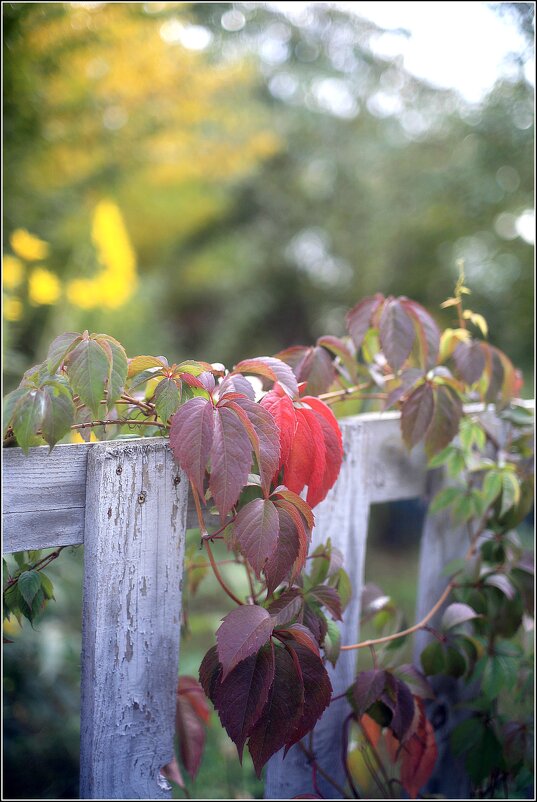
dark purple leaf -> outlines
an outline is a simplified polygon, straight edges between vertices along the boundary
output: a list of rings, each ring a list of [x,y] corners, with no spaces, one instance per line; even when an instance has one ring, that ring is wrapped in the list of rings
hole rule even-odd
[[[289,348],[276,355],[292,367],[298,382],[306,382],[308,392],[317,395],[326,391],[332,383],[336,375],[336,370],[331,356],[325,348],[318,346],[306,348],[300,346]]]
[[[390,299],[385,305],[380,318],[379,331],[380,343],[385,356],[390,366],[394,371],[398,371],[410,354],[415,340],[415,331],[414,326],[404,307],[399,299]]]
[[[357,364],[355,356],[348,345],[344,341],[337,337],[330,335],[324,335],[318,339],[316,345],[321,346],[328,350],[332,354],[339,358],[341,364],[346,370],[350,379],[354,378],[356,374]]]
[[[274,620],[274,626],[280,626],[287,624],[297,617],[303,605],[303,600],[302,593],[297,589],[291,589],[284,592],[278,599],[271,603],[267,609]]]
[[[390,674],[388,683],[389,689],[388,693],[393,693],[394,697],[394,704],[392,708],[387,702],[387,696],[383,695],[382,699],[393,711],[393,716],[390,726],[394,734],[400,742],[403,742],[406,735],[413,721],[415,707],[414,698],[411,692],[405,683]]]
[[[484,371],[486,363],[485,353],[480,342],[463,342],[459,343],[454,352],[453,356],[457,372],[466,384],[472,385],[479,380]]]
[[[252,654],[256,654],[268,640],[274,627],[274,622],[266,609],[256,605],[243,605],[233,610],[225,617],[216,634],[218,657],[223,669],[222,681],[237,664]]]
[[[387,676],[385,670],[375,669],[376,670],[364,671],[359,673],[352,687],[352,691],[353,705],[358,717],[362,716],[372,704],[380,699],[383,693],[385,687]]]
[[[434,692],[430,684],[424,675],[413,664],[404,664],[393,669],[394,674],[400,679],[405,682],[414,694],[426,699],[434,699]]]
[[[319,647],[313,633],[308,627],[298,623],[296,623],[281,630],[276,630],[274,634],[286,640],[290,638],[301,644],[318,656],[320,655]]]
[[[204,721],[197,713],[188,695],[177,694],[176,707],[176,717],[175,722],[182,764],[192,780],[197,775],[203,754],[206,737],[206,727]]]
[[[203,659],[199,671],[199,677],[200,683],[204,690],[206,696],[214,702],[215,689],[220,682],[222,674],[222,667],[218,657],[216,644],[208,650]]]
[[[417,331],[423,357],[423,367],[429,369],[435,366],[437,360],[440,342],[440,332],[436,323],[424,307],[416,302],[405,299],[402,303],[407,311],[414,319],[417,325]]]
[[[312,596],[320,603],[327,608],[335,620],[342,620],[342,611],[340,598],[336,589],[325,585],[319,585],[308,591],[308,595]]]
[[[257,374],[266,377],[279,384],[290,397],[294,398],[298,396],[298,386],[296,378],[292,370],[289,365],[279,359],[272,357],[260,357],[253,359],[247,359],[240,362],[234,367],[234,371],[245,374]]]
[[[277,509],[273,502],[263,499],[255,499],[243,507],[239,512],[235,521],[234,530],[235,538],[242,553],[248,560],[259,579],[267,561],[273,553],[277,545],[280,527],[280,523]]]
[[[308,630],[312,633],[319,645],[321,645],[327,632],[327,625],[326,620],[323,614],[315,610],[309,606],[305,606],[303,614],[303,623]]]
[[[255,431],[258,441],[256,455],[258,462],[263,490],[265,494],[269,493],[271,481],[277,472],[280,464],[280,447],[278,427],[271,413],[259,404],[245,398],[235,400],[232,404],[233,408],[239,407],[243,409]]]
[[[297,563],[301,554],[301,548],[300,535],[293,519],[286,510],[278,508],[278,539],[277,546],[264,566],[264,570],[267,581],[267,587],[268,593],[273,593],[280,583],[292,574],[296,573]]]
[[[171,421],[170,436],[170,444],[175,460],[187,473],[189,480],[193,483],[202,498],[204,494],[204,476],[213,441],[214,425],[213,405],[209,399],[198,397],[188,401],[176,412]]]
[[[426,454],[429,458],[447,446],[458,432],[460,419],[462,415],[462,403],[458,394],[450,385],[435,384],[433,389],[434,395],[434,411],[432,420],[426,434],[425,445]]]
[[[262,768],[271,756],[284,746],[292,736],[298,721],[302,716],[304,705],[304,689],[292,658],[284,648],[275,648],[275,676],[264,711],[254,727],[249,739],[248,747],[251,754],[257,776],[260,777]]]
[[[433,391],[429,383],[425,382],[412,391],[403,404],[401,412],[401,427],[404,442],[409,449],[416,445],[425,435],[433,417],[434,407],[434,398]]]
[[[332,686],[327,672],[321,659],[309,649],[295,641],[290,641],[289,646],[295,653],[299,662],[304,690],[304,705],[302,717],[297,721],[295,729],[291,738],[286,744],[286,751],[295,743],[302,739],[311,730],[330,703],[332,692]]]
[[[210,456],[211,464],[211,472],[209,486],[222,521],[237,500],[242,488],[246,483],[252,462],[252,450],[249,438],[241,421],[235,412],[225,407],[220,407],[215,410],[214,425],[214,434]]]
[[[222,683],[215,689],[215,704],[221,721],[229,736],[236,744],[241,762],[244,745],[253,728],[263,711],[274,679],[275,669],[274,646],[267,646],[238,664]]]
[[[346,322],[349,333],[358,351],[361,346],[366,333],[372,324],[372,318],[375,312],[384,301],[384,296],[379,293],[374,296],[365,298],[346,314]]]
[[[255,392],[252,383],[244,376],[240,374],[235,374],[231,373],[224,378],[218,387],[218,394],[221,399],[226,393],[240,393],[244,395],[252,401],[255,401]]]

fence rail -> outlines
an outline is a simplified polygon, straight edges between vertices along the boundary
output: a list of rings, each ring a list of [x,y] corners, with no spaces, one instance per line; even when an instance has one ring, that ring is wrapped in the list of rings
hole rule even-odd
[[[173,756],[174,716],[178,666],[183,552],[186,528],[198,525],[185,476],[174,463],[168,442],[160,437],[133,440],[57,446],[51,454],[47,447],[32,448],[27,458],[18,448],[4,450],[4,553],[84,543],[81,740],[81,798],[170,799],[170,789],[159,771]],[[342,643],[356,642],[358,635],[370,504],[427,496],[428,480],[423,452],[418,448],[409,454],[401,442],[398,413],[358,415],[341,421],[345,456],[340,476],[326,499],[317,507],[312,546],[329,538],[342,552],[353,583],[353,595],[342,622]],[[448,581],[440,571],[460,551],[460,532],[443,537],[450,525],[446,514],[426,520],[421,547],[417,616],[423,615]],[[269,761],[265,797],[275,799],[313,792],[310,767],[297,745],[283,758],[281,752]],[[344,785],[340,738],[345,699],[332,703],[315,729],[314,742],[320,765]],[[355,666],[355,652],[343,652],[335,669],[330,670],[335,695],[351,685]],[[320,777],[321,791],[329,798],[339,797],[337,791]],[[482,412],[492,426],[498,425],[491,413],[476,405],[471,411]]]

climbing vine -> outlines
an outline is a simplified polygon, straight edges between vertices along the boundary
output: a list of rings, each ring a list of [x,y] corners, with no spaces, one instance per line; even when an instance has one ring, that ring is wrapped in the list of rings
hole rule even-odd
[[[189,477],[204,554],[187,549],[186,571],[192,595],[210,569],[235,607],[224,618],[200,667],[199,681],[182,676],[177,692],[177,725],[183,766],[193,778],[200,766],[210,699],[241,758],[247,745],[257,774],[276,751],[299,743],[311,762],[314,788],[322,770],[306,737],[334,698],[326,663],[336,664],[341,650],[370,649],[374,668],[360,672],[346,694],[350,711],[344,721],[346,789],[331,780],[337,792],[358,798],[363,763],[384,796],[395,796],[399,785],[414,799],[429,780],[438,756],[434,729],[428,718],[426,701],[435,695],[430,680],[440,674],[478,684],[471,713],[452,733],[452,751],[463,756],[476,795],[522,790],[530,777],[531,737],[522,702],[532,683],[531,663],[522,640],[532,612],[531,562],[515,529],[532,507],[532,416],[516,399],[522,379],[506,355],[487,341],[486,320],[463,305],[467,290],[462,273],[453,296],[442,305],[456,312],[455,326],[441,332],[430,313],[410,298],[377,295],[361,300],[346,314],[346,337],[322,336],[311,346],[294,346],[270,357],[247,358],[229,369],[195,359],[170,364],[164,356],[141,355],[130,358],[113,336],[85,331],[62,333],[51,343],[46,361],[26,371],[19,386],[4,399],[4,446],[54,446],[77,431],[86,442],[92,433],[99,439],[168,435],[175,460]],[[379,635],[356,644],[341,644],[338,625],[353,591],[339,552],[329,541],[310,551],[316,508],[335,484],[344,456],[342,437],[332,407],[352,399],[373,400],[381,410],[400,409],[402,438],[408,449],[423,446],[431,468],[443,468],[450,479],[429,506],[433,515],[449,508],[454,526],[466,526],[469,538],[466,553],[446,569],[446,586],[430,611],[416,625],[398,629],[392,601],[379,591],[362,604]],[[62,551],[23,552],[4,565],[4,615],[36,622],[55,592],[45,569]],[[225,581],[211,547],[217,539],[225,542],[231,559],[245,568],[249,591],[246,597]],[[394,649],[407,637],[426,628],[434,637],[421,653],[421,667],[394,664]],[[468,401],[494,405],[504,426],[501,435],[488,429],[479,411],[464,411]],[[170,778],[182,782],[177,764],[167,768]],[[444,610],[438,630],[430,627],[434,614]],[[502,691],[508,689],[512,702],[507,709],[502,703]]]

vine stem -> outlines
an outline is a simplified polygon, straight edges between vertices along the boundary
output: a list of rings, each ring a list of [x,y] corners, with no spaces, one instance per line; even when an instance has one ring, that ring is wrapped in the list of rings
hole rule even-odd
[[[57,558],[60,554],[67,546],[60,546],[53,552],[47,555],[46,555],[27,569],[25,570],[42,570],[46,567]],[[6,588],[12,586],[17,582],[19,577],[18,576],[9,580],[6,585]]]
[[[426,615],[419,622],[408,628],[394,634],[375,639],[371,639],[355,644],[341,646],[341,650],[351,650],[365,648],[373,648],[377,645],[389,642],[407,636],[424,628],[446,600],[456,585],[454,576],[448,583],[446,587],[436,602]],[[490,505],[486,511],[464,557],[465,562],[469,560],[475,553],[480,535],[485,531]]]
[[[307,748],[301,740],[298,744],[299,747],[311,763],[316,765],[317,772],[341,794],[343,798],[347,799],[351,798],[346,792],[344,788],[335,781],[318,763],[312,750]]]
[[[242,606],[243,602],[230,590],[224,581],[220,573],[216,562],[207,536],[208,534],[203,517],[198,491],[191,481],[192,496],[194,500],[201,536],[206,549],[208,558],[215,577],[226,594],[238,605]]]

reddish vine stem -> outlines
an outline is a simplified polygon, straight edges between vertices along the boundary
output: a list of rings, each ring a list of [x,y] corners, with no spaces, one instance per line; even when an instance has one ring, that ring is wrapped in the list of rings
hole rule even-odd
[[[337,781],[326,772],[317,762],[313,751],[306,747],[303,742],[299,742],[298,745],[301,750],[312,764],[315,763],[319,774],[328,782],[341,794],[342,798],[348,799],[350,798],[343,787],[337,783]]]
[[[66,546],[60,546],[53,552],[45,556],[38,561],[27,569],[26,570],[36,571],[41,571],[57,558]],[[18,580],[18,576],[11,579],[7,582],[6,587],[7,588],[15,584]]]
[[[408,628],[394,634],[375,639],[371,639],[355,644],[341,646],[341,650],[351,650],[369,647],[369,648],[407,636],[424,628],[441,607],[456,586],[455,578],[452,578],[449,582],[437,601],[421,621]],[[485,512],[477,530],[464,557],[464,561],[468,561],[475,553],[479,539],[486,527],[490,505]]]
[[[243,603],[228,587],[224,581],[220,573],[207,537],[203,537],[208,535],[203,517],[198,491],[191,481],[192,495],[194,500],[201,536],[206,549],[209,561],[216,579],[226,594],[238,605],[243,605]]]

